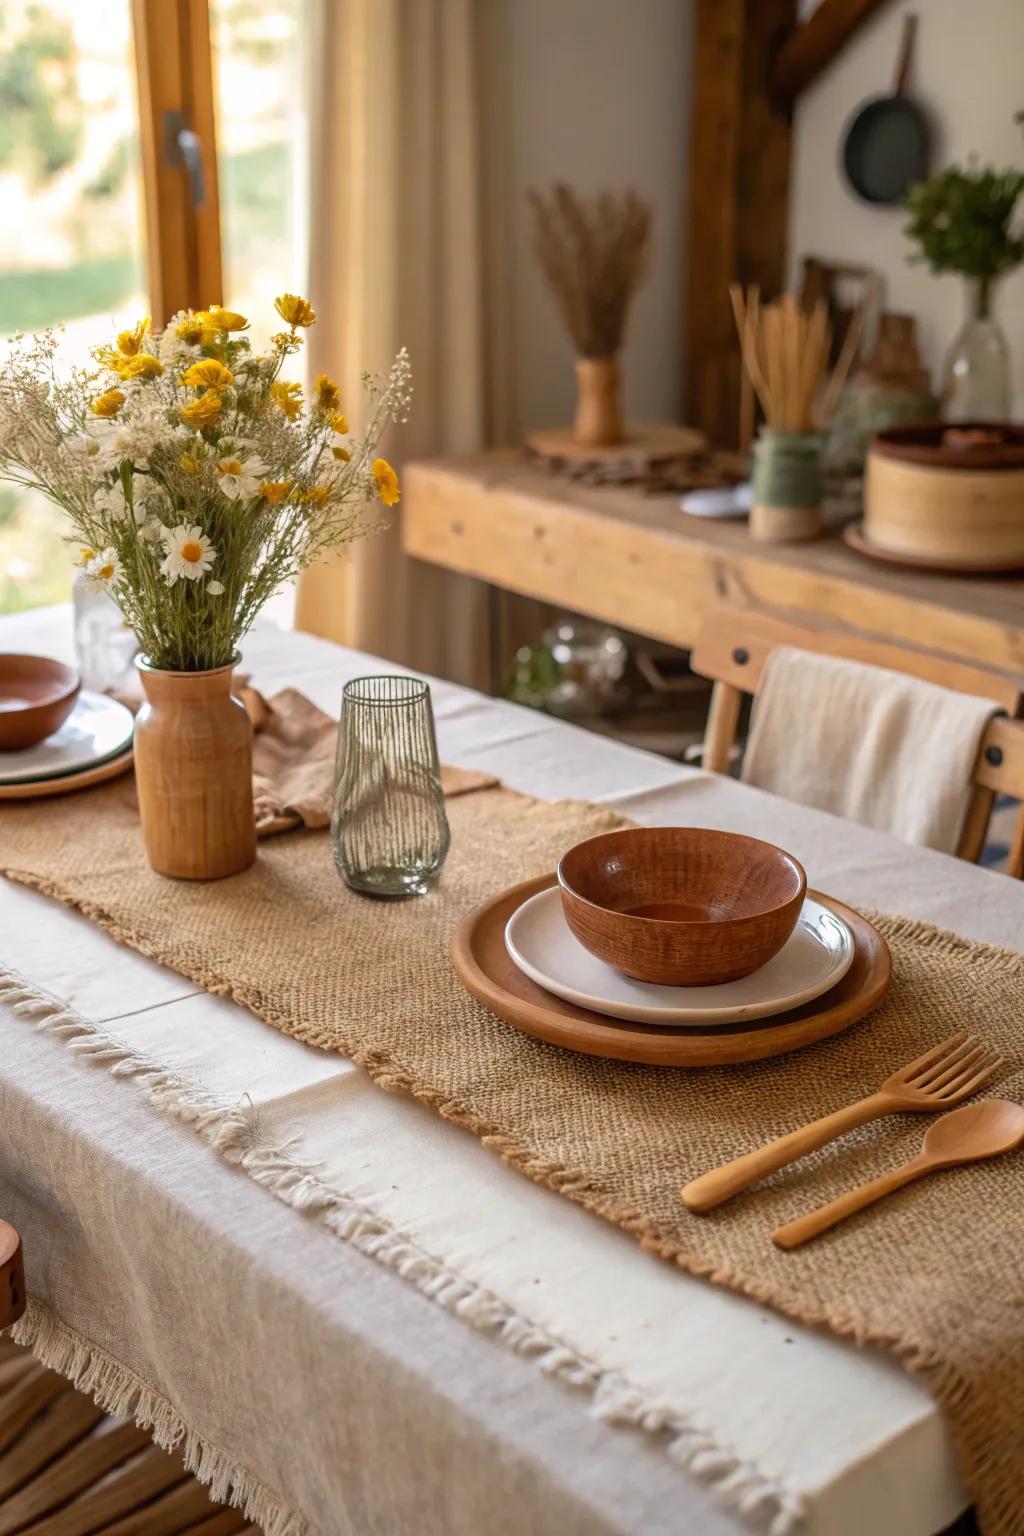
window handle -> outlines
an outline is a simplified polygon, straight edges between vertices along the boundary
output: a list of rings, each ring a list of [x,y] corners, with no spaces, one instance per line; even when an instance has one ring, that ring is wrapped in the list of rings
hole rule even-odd
[[[184,166],[193,210],[201,208],[205,202],[205,182],[201,139],[187,124],[185,112],[175,110],[164,113],[164,150],[166,163],[171,167]]]

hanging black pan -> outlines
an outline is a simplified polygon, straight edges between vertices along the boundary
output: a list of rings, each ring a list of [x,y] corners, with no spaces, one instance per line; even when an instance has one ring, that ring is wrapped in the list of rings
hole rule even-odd
[[[893,93],[870,98],[857,112],[847,127],[842,152],[843,169],[851,188],[861,199],[874,204],[892,204],[901,201],[913,184],[923,178],[927,170],[930,137],[927,121],[921,110],[905,93],[913,54],[917,17],[908,13],[905,17],[902,43]]]

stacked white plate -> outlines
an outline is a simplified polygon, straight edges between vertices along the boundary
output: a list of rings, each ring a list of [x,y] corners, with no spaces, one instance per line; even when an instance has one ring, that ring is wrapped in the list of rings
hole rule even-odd
[[[30,793],[33,785],[38,793],[51,792],[65,784],[69,788],[86,775],[119,762],[131,751],[135,718],[125,706],[106,696],[82,690],[71,713],[57,732],[35,746],[18,751],[0,752],[0,796]]]
[[[630,1022],[676,1027],[727,1025],[770,1018],[825,994],[842,980],[854,960],[854,937],[848,925],[817,899],[807,896],[791,937],[774,958],[754,973],[733,982],[713,986],[677,987],[650,984],[631,979],[592,955],[573,935],[563,915],[559,888],[555,886],[530,897],[517,909],[506,926],[505,943],[513,962],[534,982],[556,996],[587,1009]]]

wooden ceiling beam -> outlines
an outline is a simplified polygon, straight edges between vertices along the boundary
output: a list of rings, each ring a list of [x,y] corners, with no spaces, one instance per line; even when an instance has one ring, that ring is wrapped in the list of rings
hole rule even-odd
[[[888,0],[822,0],[805,22],[796,27],[778,55],[771,81],[773,95],[781,105],[790,108],[801,93],[823,72],[862,23]]]

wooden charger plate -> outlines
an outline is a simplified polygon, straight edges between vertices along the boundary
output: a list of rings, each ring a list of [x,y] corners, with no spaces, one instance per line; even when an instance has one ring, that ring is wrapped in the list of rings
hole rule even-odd
[[[859,519],[843,527],[842,536],[847,545],[861,555],[883,564],[938,574],[1009,574],[1023,569],[1021,558],[1000,561],[968,560],[957,557],[926,556],[889,550],[868,538],[864,520]]]
[[[35,781],[21,781],[0,785],[0,801],[32,798],[49,797],[76,792],[113,778],[127,772],[133,766],[133,747],[129,748],[118,755],[101,763],[67,774]]]
[[[882,1001],[890,984],[891,962],[887,942],[865,919],[844,904],[815,891],[807,891],[849,925],[855,937],[855,958],[844,979],[826,995],[768,1020],[708,1028],[651,1026],[616,1020],[559,999],[528,979],[509,957],[504,940],[505,925],[516,908],[529,897],[556,883],[551,874],[508,889],[462,920],[452,939],[451,954],[456,973],[473,996],[500,1018],[536,1038],[583,1053],[662,1066],[698,1067],[727,1065],[775,1056],[836,1034],[864,1016]]]

